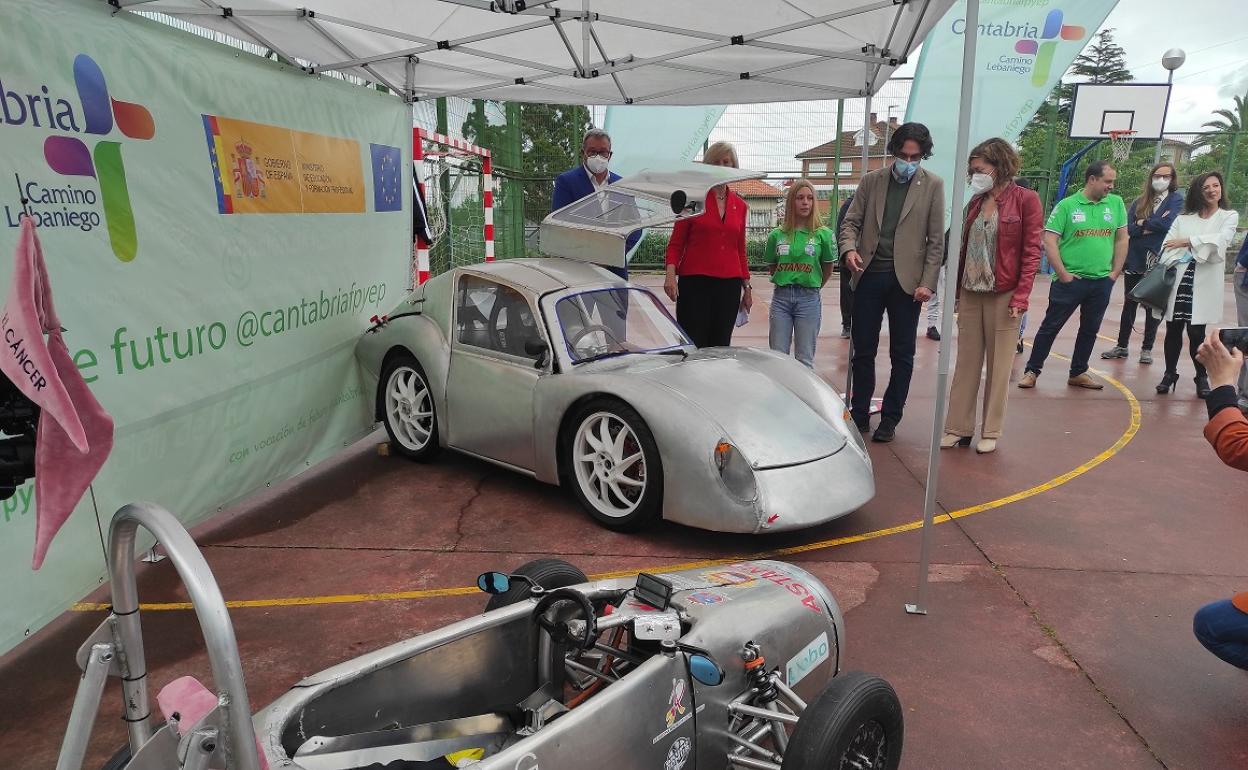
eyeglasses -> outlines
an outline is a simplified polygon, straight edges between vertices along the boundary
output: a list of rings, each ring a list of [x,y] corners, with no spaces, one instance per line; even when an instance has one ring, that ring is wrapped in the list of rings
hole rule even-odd
[[[587,157],[596,157],[594,156],[602,157],[609,160],[613,154],[610,150],[595,151],[591,150],[586,150],[585,153]]]

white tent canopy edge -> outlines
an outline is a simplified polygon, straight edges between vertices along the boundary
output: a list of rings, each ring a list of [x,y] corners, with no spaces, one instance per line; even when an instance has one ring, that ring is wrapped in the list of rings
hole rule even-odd
[[[411,101],[450,96],[509,101],[607,105],[692,105],[772,102],[867,96],[883,84],[948,9],[953,0],[716,0],[712,2],[672,2],[668,0],[537,0],[518,12],[503,12],[499,6],[515,4],[482,0],[241,0],[226,5],[210,0],[107,0],[122,10],[162,13],[266,47],[310,73],[334,71],[378,82]]]

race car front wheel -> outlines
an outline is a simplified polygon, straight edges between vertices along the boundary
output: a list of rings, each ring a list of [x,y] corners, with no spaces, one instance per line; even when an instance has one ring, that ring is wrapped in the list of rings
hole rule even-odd
[[[880,677],[861,672],[848,672],[835,677],[827,688],[803,711],[784,753],[782,770],[896,770],[900,764],[903,742],[903,717],[898,697],[889,683]]]
[[[547,591],[588,582],[588,578],[580,569],[569,563],[560,559],[546,558],[528,562],[516,569],[512,574],[527,577],[543,589]],[[485,606],[485,612],[514,604],[531,596],[531,586],[523,581],[512,581],[510,588],[506,592],[491,596]]]
[[[379,383],[378,401],[384,424],[392,445],[399,454],[417,461],[427,461],[433,459],[440,449],[434,400],[425,372],[415,357],[406,352],[392,357],[383,369]]]
[[[615,399],[597,398],[583,405],[569,422],[564,437],[565,470],[575,496],[591,516],[608,528],[619,531],[635,531],[659,516],[662,508],[662,467],[657,446],[650,431],[639,414],[628,405]]]

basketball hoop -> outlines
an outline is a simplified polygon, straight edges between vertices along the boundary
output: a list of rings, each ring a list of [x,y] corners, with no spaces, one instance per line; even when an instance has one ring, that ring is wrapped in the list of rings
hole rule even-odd
[[[1130,154],[1136,134],[1136,130],[1117,130],[1107,132],[1111,145],[1112,156],[1116,161],[1121,162],[1126,161]]]

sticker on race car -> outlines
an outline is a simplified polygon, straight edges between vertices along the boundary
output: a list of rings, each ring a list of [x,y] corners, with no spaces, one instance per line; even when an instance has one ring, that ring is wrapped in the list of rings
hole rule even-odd
[[[820,599],[803,583],[787,573],[779,570],[764,567],[754,564],[739,564],[730,566],[731,570],[760,578],[782,587],[800,599],[802,605],[816,614],[823,615]]]
[[[687,709],[684,703],[687,691],[687,684],[684,679],[678,678],[673,680],[672,689],[668,701],[669,707],[665,714],[666,727],[670,728],[674,726],[678,717],[685,714]]]
[[[786,666],[786,680],[790,688],[794,686],[819,665],[830,658],[830,647],[827,632],[823,632],[817,637],[802,651],[789,660]]]
[[[716,587],[735,586],[745,587],[756,583],[756,578],[742,572],[726,569],[703,573],[702,577],[706,580],[716,585]]]
[[[704,580],[697,580],[684,575],[670,574],[658,574],[657,577],[664,579],[670,582],[674,591],[689,590],[707,587]]]
[[[692,752],[692,741],[687,737],[681,737],[676,740],[669,749],[664,766],[664,770],[682,770],[685,766]]]
[[[711,591],[700,591],[689,594],[686,598],[689,603],[706,606],[724,602],[728,597],[723,594]]]
[[[514,770],[540,770],[538,760],[535,754],[530,752],[525,754],[518,759],[514,766]]]

